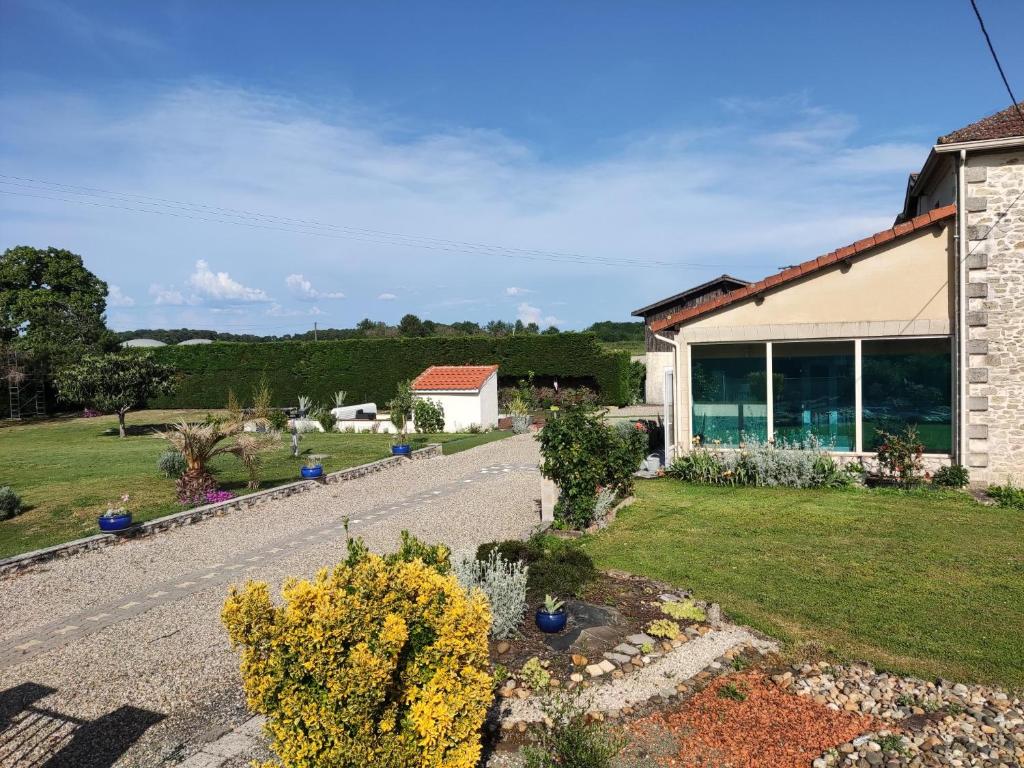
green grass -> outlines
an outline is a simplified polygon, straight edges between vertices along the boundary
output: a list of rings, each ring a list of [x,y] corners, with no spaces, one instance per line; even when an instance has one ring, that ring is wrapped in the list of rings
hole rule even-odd
[[[0,485],[11,485],[29,508],[16,518],[0,522],[0,558],[97,533],[96,516],[123,493],[131,494],[129,506],[136,521],[144,521],[181,510],[175,499],[174,481],[160,476],[156,468],[157,457],[170,446],[152,434],[169,422],[184,418],[201,419],[207,412],[145,411],[128,415],[129,436],[122,440],[117,436],[116,417],[59,419],[0,428]],[[300,445],[301,452],[327,454],[323,467],[329,472],[390,456],[391,437],[381,434],[305,434]],[[298,480],[303,458],[292,458],[287,434],[279,447],[264,456],[263,488]],[[441,442],[446,455],[509,436],[510,431],[475,434],[411,435],[410,441],[415,449],[431,442]],[[211,466],[222,488],[244,494],[247,477],[239,462],[228,455],[215,459]]]
[[[603,341],[599,342],[600,346],[605,350],[611,352],[626,352],[632,355],[645,355],[645,343],[643,339],[629,341]]]
[[[1024,514],[1017,510],[980,505],[963,493],[923,491],[812,490],[700,487],[665,479],[638,484],[637,503],[620,512],[612,527],[584,543],[601,567],[623,569],[694,589],[699,597],[717,601],[737,620],[785,640],[793,649],[810,640],[843,659],[865,660],[900,673],[1024,687]]]

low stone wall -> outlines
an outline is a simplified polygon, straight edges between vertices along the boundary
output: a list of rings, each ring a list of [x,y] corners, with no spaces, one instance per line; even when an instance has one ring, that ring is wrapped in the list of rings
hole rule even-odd
[[[398,466],[405,461],[431,458],[443,455],[440,444],[432,444],[411,453],[409,458],[394,456],[327,474],[318,480],[302,480],[240,496],[226,501],[197,507],[134,525],[124,531],[116,533],[103,533],[10,557],[0,560],[0,578],[15,575],[45,562],[120,543],[126,540],[144,537],[175,528],[194,524],[203,520],[249,509],[268,501],[280,499],[310,490],[322,484],[336,484],[356,479]]]

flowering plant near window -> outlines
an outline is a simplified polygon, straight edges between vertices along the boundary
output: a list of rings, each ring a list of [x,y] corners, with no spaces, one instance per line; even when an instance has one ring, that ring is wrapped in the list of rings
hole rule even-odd
[[[880,444],[877,451],[877,459],[883,475],[896,480],[902,485],[909,486],[919,481],[919,474],[923,468],[923,459],[924,447],[918,436],[916,426],[910,425],[900,433],[890,433],[878,430]]]

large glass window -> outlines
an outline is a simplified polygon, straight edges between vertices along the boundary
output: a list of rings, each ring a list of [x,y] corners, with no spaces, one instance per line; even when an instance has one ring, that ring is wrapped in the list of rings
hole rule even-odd
[[[775,438],[801,442],[810,433],[831,450],[851,451],[856,449],[855,394],[855,350],[853,341],[827,342],[773,343],[773,421]]]
[[[717,345],[696,345],[691,348],[693,412],[692,417],[692,434],[705,443],[718,441],[727,446],[737,446],[745,434],[763,440],[767,438],[766,353],[764,344],[721,344]]]
[[[866,340],[862,342],[862,379],[863,447],[865,451],[875,450],[879,444],[878,431],[896,432],[914,424],[927,453],[949,453],[952,448],[952,381],[950,339],[936,339]]]

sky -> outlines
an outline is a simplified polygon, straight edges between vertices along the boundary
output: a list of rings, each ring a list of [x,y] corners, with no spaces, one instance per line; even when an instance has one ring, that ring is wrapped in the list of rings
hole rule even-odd
[[[444,2],[247,2],[0,0],[0,249],[21,244],[70,249],[110,285],[108,320],[113,329],[188,327],[266,334],[352,326],[364,317],[394,322],[407,312],[439,321],[506,319],[577,329],[599,320],[629,320],[631,310],[724,273],[752,280],[888,227],[902,205],[907,174],[920,168],[934,139],[1010,104],[966,0],[830,2]],[[1012,86],[1024,93],[1024,49],[1013,30],[1024,29],[1024,4],[1016,0],[978,0]]]

